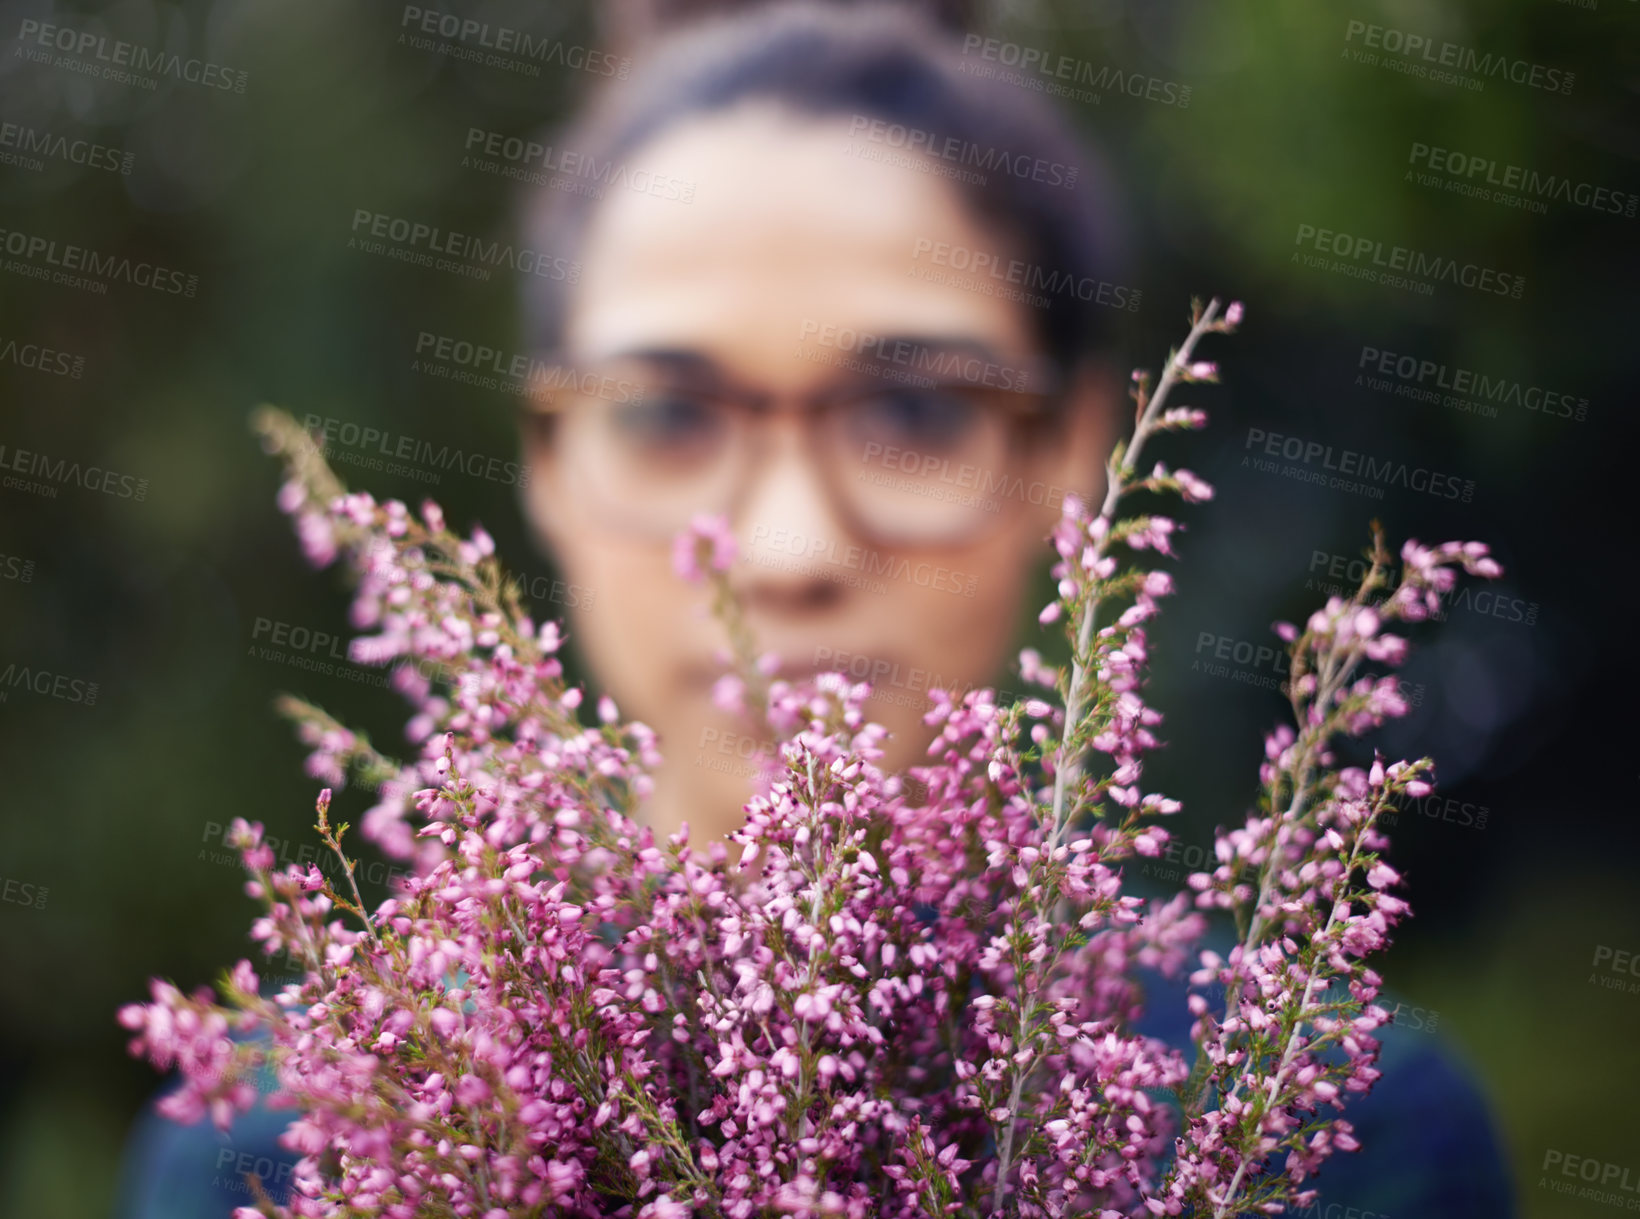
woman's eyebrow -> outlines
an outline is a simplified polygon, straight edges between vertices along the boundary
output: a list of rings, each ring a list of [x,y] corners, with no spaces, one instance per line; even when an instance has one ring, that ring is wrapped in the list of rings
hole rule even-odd
[[[838,345],[839,353],[869,366],[877,376],[894,370],[966,381],[984,376],[983,365],[1023,372],[1036,365],[1030,357],[1006,355],[990,342],[975,336],[918,334],[876,335],[861,333],[850,345]]]
[[[856,354],[890,362],[901,362],[925,352],[935,355],[971,355],[988,362],[1003,363],[1005,357],[990,343],[977,337],[962,335],[934,335],[912,334],[879,336],[862,334],[856,345]]]
[[[697,349],[658,346],[652,347],[636,347],[615,349],[599,357],[601,361],[642,363],[654,365],[670,370],[700,374],[717,375],[721,373],[721,364],[705,351]]]
[[[834,347],[851,355],[890,362],[902,362],[926,352],[936,355],[970,355],[992,363],[1005,363],[1005,357],[989,341],[969,335],[932,335],[916,333],[877,335],[862,331],[845,330],[834,340],[819,339],[819,345]],[[721,372],[722,364],[703,349],[660,346],[638,346],[613,350],[601,356],[603,360],[641,362],[706,372]]]

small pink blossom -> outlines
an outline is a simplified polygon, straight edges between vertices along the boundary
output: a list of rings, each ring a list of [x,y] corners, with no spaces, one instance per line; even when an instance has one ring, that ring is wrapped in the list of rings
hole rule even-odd
[[[708,572],[727,572],[737,558],[738,548],[726,518],[709,514],[697,514],[687,528],[675,536],[672,553],[674,570],[683,579],[697,583],[704,581]]]

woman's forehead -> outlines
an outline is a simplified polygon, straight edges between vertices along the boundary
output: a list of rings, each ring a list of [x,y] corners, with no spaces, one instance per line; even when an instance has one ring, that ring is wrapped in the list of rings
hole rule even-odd
[[[952,336],[1020,352],[1030,347],[1030,329],[1022,307],[997,295],[984,278],[952,272],[950,251],[982,251],[1005,262],[1000,237],[980,224],[953,188],[906,155],[893,162],[864,157],[851,147],[849,117],[799,118],[773,105],[746,105],[682,123],[633,155],[632,163],[694,183],[689,202],[626,190],[610,191],[597,206],[581,254],[582,275],[571,296],[564,339],[571,350],[589,356],[653,345],[710,350],[731,362],[758,351],[777,352],[787,361],[799,339],[821,327],[845,327],[877,333]]]

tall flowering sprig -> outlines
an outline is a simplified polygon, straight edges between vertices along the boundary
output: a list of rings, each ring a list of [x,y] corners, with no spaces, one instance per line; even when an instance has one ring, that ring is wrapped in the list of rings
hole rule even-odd
[[[1053,533],[1059,594],[1041,617],[1065,628],[1072,662],[1061,672],[1023,651],[1022,675],[1042,693],[1000,706],[990,691],[932,695],[930,763],[903,777],[881,770],[883,729],[863,717],[869,688],[836,673],[788,683],[760,656],[730,579],[736,553],[726,521],[700,517],[676,541],[678,574],[707,584],[731,647],[718,702],[761,718],[781,748],[731,843],[692,849],[687,826],[661,843],[635,818],[658,756],[654,734],[599,698],[595,726],[582,725],[583,691],[564,686],[558,625],[533,623],[482,529],[457,535],[434,503],[412,510],[343,489],[294,420],[267,410],[256,424],[290,472],[279,498],[316,565],[342,558],[356,579],[354,659],[393,667],[416,757],[399,762],[310,702],[283,700],[321,782],[316,831],[341,868],[275,867],[258,825],[236,822],[231,834],[265,912],[251,930],[264,952],[304,963],[302,978],[269,997],[247,960],[219,983],[221,1002],[156,981],[151,1002],[121,1009],[135,1052],[184,1075],[165,1112],[224,1124],[255,1101],[257,1071],[273,1070],[275,1103],[297,1110],[283,1141],[300,1155],[286,1205],[256,1190],[249,1216],[623,1216],[1118,1216],[1265,1211],[1309,1197],[1301,1185],[1351,1132],[1319,1110],[1372,1085],[1379,977],[1362,963],[1403,913],[1376,821],[1396,800],[1427,791],[1428,762],[1337,768],[1328,743],[1405,710],[1391,679],[1359,676],[1362,663],[1397,664],[1405,648],[1381,624],[1431,616],[1461,567],[1485,577],[1498,569],[1476,544],[1404,549],[1402,581],[1388,596],[1383,553],[1357,597],[1328,603],[1292,641],[1296,726],[1269,739],[1260,808],[1216,843],[1220,869],[1154,909],[1124,890],[1123,862],[1161,851],[1174,802],[1142,785],[1159,715],[1143,698],[1148,622],[1173,583],[1143,560],[1171,553],[1172,518],[1116,511],[1137,491],[1207,500],[1212,489],[1187,470],[1138,463],[1155,434],[1202,426],[1202,412],[1167,404],[1176,384],[1214,380],[1196,345],[1237,325],[1242,308],[1193,305],[1190,334],[1157,378],[1134,374],[1135,429],[1113,455],[1099,512],[1071,498]],[[411,867],[390,898],[369,908],[330,816],[330,789],[350,780],[377,793],[361,835]],[[1183,971],[1194,954],[1195,1056],[1130,1031],[1144,1008],[1138,970]],[[1232,910],[1242,940],[1225,960],[1196,951],[1207,912]]]
[[[1210,499],[1213,489],[1188,470],[1169,471],[1161,462],[1145,477],[1137,463],[1156,434],[1204,426],[1204,412],[1167,406],[1176,384],[1217,380],[1216,365],[1196,359],[1196,348],[1208,334],[1233,332],[1243,312],[1238,302],[1223,314],[1218,301],[1193,302],[1190,332],[1155,381],[1142,369],[1133,375],[1134,426],[1108,459],[1105,500],[1094,515],[1070,495],[1053,534],[1059,597],[1040,614],[1044,623],[1065,622],[1071,665],[1053,681],[1064,707],[1058,740],[1047,722],[1032,730],[1038,756],[1052,775],[1051,793],[1042,808],[1030,799],[1019,832],[986,843],[993,863],[1008,863],[1021,897],[984,959],[997,994],[980,1000],[990,1054],[979,1074],[978,1093],[994,1127],[998,1150],[992,1191],[997,1210],[1007,1205],[1017,1158],[1056,1155],[1049,1175],[1022,1170],[1019,1183],[1035,1205],[1054,1207],[1063,1191],[1121,1185],[1115,1196],[1125,1200],[1145,1190],[1168,1114],[1149,1101],[1149,1090],[1177,1087],[1187,1074],[1180,1055],[1159,1044],[1117,1034],[1116,1012],[1055,992],[1057,972],[1085,980],[1092,957],[1114,953],[1102,973],[1126,974],[1125,950],[1137,947],[1141,900],[1122,894],[1116,863],[1133,854],[1157,855],[1169,836],[1147,818],[1177,811],[1178,803],[1142,789],[1142,763],[1161,715],[1143,702],[1140,685],[1148,653],[1144,625],[1173,586],[1169,573],[1121,563],[1117,552],[1172,554],[1173,519],[1152,513],[1117,518],[1122,500],[1138,491],[1178,493],[1191,502]],[[1099,1087],[1079,1090],[1077,1072],[1066,1074],[1061,1089],[1036,1090],[1050,1104],[1032,1103],[1033,1080],[1060,1073],[1074,1046]],[[1057,933],[1075,912],[1079,938],[1068,955]],[[1083,760],[1090,751],[1107,755],[1110,764],[1091,774]],[[1097,1118],[1081,1111],[1091,1103],[1105,1111]],[[1008,764],[1000,758],[991,764],[995,779]],[[1162,922],[1180,917],[1176,902]]]
[[[1400,581],[1393,581],[1382,529],[1374,522],[1370,567],[1350,598],[1332,597],[1303,627],[1278,622],[1274,629],[1288,644],[1291,676],[1287,688],[1296,728],[1282,725],[1266,737],[1259,809],[1243,826],[1216,838],[1217,869],[1190,877],[1199,907],[1231,910],[1240,936],[1227,958],[1205,952],[1191,982],[1223,995],[1223,1017],[1216,1017],[1202,988],[1189,997],[1199,1058],[1185,1101],[1192,1120],[1188,1154],[1182,1152],[1170,1185],[1172,1199],[1201,1205],[1216,1217],[1256,1210],[1269,1200],[1309,1204],[1314,1191],[1293,1192],[1332,1150],[1356,1147],[1350,1122],[1323,1113],[1341,1109],[1343,1092],[1365,1092],[1377,1077],[1378,1030],[1391,1016],[1375,1002],[1382,980],[1363,958],[1388,944],[1388,931],[1409,912],[1405,901],[1389,892],[1400,876],[1380,855],[1388,842],[1378,828],[1379,816],[1433,791],[1433,760],[1337,768],[1333,748],[1339,737],[1359,737],[1409,710],[1394,676],[1362,672],[1368,662],[1396,668],[1408,654],[1405,637],[1385,630],[1387,623],[1419,621],[1438,612],[1442,595],[1454,587],[1458,570],[1487,579],[1502,573],[1482,543],[1404,544]],[[1285,1150],[1284,1174],[1262,1178],[1259,1165]]]

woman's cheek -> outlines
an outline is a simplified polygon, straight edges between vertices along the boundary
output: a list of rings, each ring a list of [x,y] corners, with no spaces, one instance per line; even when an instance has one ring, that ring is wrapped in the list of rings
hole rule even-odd
[[[942,685],[956,693],[995,681],[1007,662],[1031,565],[1037,550],[1028,544],[999,545],[995,541],[953,557],[950,553],[920,560],[925,566],[912,568],[914,581],[885,599],[883,610],[905,643],[898,651],[917,673],[910,681],[920,684],[919,696],[931,685]]]
[[[694,592],[672,573],[668,556],[653,549],[599,539],[591,544],[560,547],[560,561],[573,584],[590,590],[590,596],[571,611],[575,645],[581,650],[597,685],[611,693],[622,706],[623,713],[653,722],[665,712],[664,700],[676,696],[671,687],[681,645],[676,636],[694,608]]]

